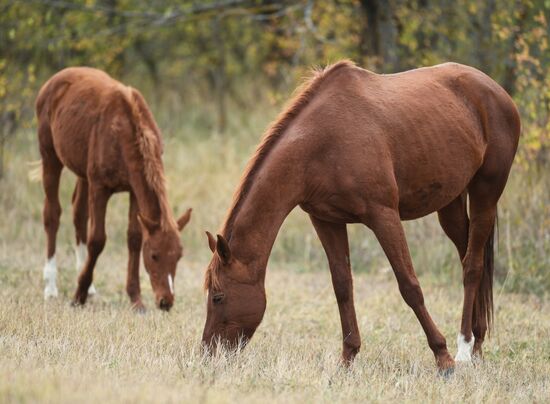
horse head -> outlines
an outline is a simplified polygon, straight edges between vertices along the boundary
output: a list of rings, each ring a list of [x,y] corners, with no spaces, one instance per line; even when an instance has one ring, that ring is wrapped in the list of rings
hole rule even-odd
[[[244,346],[253,335],[256,329],[262,320],[266,306],[266,297],[263,282],[256,276],[254,271],[232,254],[231,250],[227,241],[223,236],[218,235],[217,240],[207,231],[209,246],[214,255],[207,270],[207,276],[205,287],[208,293],[207,302],[207,316],[202,339],[203,343],[207,348],[216,347],[220,344],[230,349],[234,349],[240,346]]]
[[[190,220],[191,208],[177,221],[177,228],[173,226],[163,229],[159,223],[151,221],[143,216],[139,216],[144,236],[143,243],[143,257],[145,268],[149,275],[156,302],[157,307],[166,311],[170,310],[174,302],[174,281],[176,273],[177,264],[183,253],[183,249],[180,241],[179,234]]]

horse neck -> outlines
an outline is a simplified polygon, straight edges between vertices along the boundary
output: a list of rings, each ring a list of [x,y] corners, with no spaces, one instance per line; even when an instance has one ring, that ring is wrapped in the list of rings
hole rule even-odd
[[[276,168],[271,164],[256,174],[254,182],[236,215],[231,228],[228,241],[233,255],[240,261],[259,274],[259,279],[263,280],[269,256],[279,230],[286,217],[299,202],[301,192],[299,176],[295,175],[289,181],[288,166]],[[227,228],[223,233],[227,237]]]

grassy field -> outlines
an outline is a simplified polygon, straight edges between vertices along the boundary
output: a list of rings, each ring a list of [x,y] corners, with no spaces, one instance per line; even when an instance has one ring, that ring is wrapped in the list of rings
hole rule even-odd
[[[550,400],[550,285],[549,174],[515,167],[500,207],[500,242],[497,253],[496,329],[485,345],[486,361],[480,365],[460,367],[450,379],[439,377],[420,325],[401,298],[387,262],[373,235],[362,226],[350,226],[358,319],[363,341],[362,351],[350,371],[338,367],[341,339],[338,312],[324,253],[305,214],[295,210],[283,227],[274,249],[267,276],[268,306],[265,319],[248,348],[238,354],[204,358],[198,349],[206,312],[202,287],[204,268],[210,256],[203,230],[215,231],[220,225],[245,162],[274,111],[269,110],[246,120],[232,118],[229,134],[223,137],[197,127],[201,117],[186,116],[186,121],[170,121],[168,112],[158,119],[166,138],[165,157],[170,199],[177,213],[194,206],[194,217],[182,236],[187,255],[181,260],[176,281],[176,305],[168,315],[154,310],[149,280],[142,274],[143,295],[150,309],[145,316],[131,313],[125,292],[127,196],[116,196],[109,205],[107,223],[108,242],[95,271],[95,283],[100,293],[82,310],[68,307],[76,283],[70,201],[74,177],[63,175],[61,198],[64,213],[58,239],[59,299],[43,302],[42,268],[44,261],[45,239],[41,222],[42,185],[27,181],[28,162],[38,159],[33,130],[21,131],[8,148],[6,177],[0,183],[0,367],[0,402],[135,402],[194,402],[273,402],[450,401],[542,402]],[[405,225],[412,253],[429,309],[447,339],[451,352],[455,353],[462,301],[461,271],[456,252],[433,216]]]
[[[0,293],[0,402],[136,402],[236,402],[332,402],[391,401],[454,402],[473,401],[506,402],[545,402],[550,396],[550,304],[538,299],[509,294],[499,295],[496,302],[496,331],[486,345],[486,362],[477,366],[459,368],[449,380],[438,376],[422,331],[413,315],[401,300],[394,282],[389,275],[369,276],[362,274],[355,277],[358,318],[363,340],[362,351],[350,371],[339,367],[340,331],[337,308],[330,285],[329,272],[299,273],[291,268],[271,268],[267,283],[269,304],[264,321],[250,345],[236,356],[201,357],[199,346],[205,312],[200,276],[201,265],[186,264],[176,283],[177,304],[169,315],[151,309],[146,315],[137,315],[130,311],[123,292],[122,256],[107,254],[100,269],[107,273],[105,261],[120,269],[98,277],[99,296],[83,309],[72,309],[68,303],[75,275],[69,268],[62,278],[63,297],[45,304],[41,296],[42,288],[38,269],[42,260],[35,255],[10,274],[2,273],[2,289]],[[459,323],[461,293],[457,283],[454,288],[434,286],[428,282],[424,288],[428,306],[447,338],[450,349],[456,351],[455,337]],[[146,285],[145,292],[150,304],[150,288]]]

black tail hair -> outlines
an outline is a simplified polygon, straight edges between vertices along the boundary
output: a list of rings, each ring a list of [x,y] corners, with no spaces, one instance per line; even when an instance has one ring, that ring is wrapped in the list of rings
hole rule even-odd
[[[481,320],[481,326],[485,325],[490,335],[493,324],[493,287],[494,265],[494,242],[495,232],[498,221],[498,216],[497,216],[489,237],[484,248],[484,255],[483,270],[481,279],[474,303],[473,311],[474,317]]]

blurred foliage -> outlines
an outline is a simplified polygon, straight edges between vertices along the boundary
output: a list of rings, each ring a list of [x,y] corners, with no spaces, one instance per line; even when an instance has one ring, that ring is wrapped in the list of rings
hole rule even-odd
[[[145,0],[1,0],[0,5],[0,116],[4,125],[8,112],[15,115],[19,124],[28,123],[32,113],[33,98],[40,84],[56,71],[70,65],[88,65],[103,69],[123,81],[132,78],[140,88],[149,82],[147,97],[161,97],[167,90],[176,91],[184,101],[188,92],[202,94],[201,101],[215,104],[209,123],[222,132],[226,129],[227,98],[243,108],[261,96],[276,104],[287,98],[289,91],[312,65],[321,65],[343,58],[353,59],[364,67],[380,72],[393,72],[451,60],[478,67],[499,82],[515,99],[521,110],[524,130],[520,159],[523,164],[547,162],[550,143],[550,61],[549,34],[550,0],[411,0],[309,0],[287,1],[259,0],[214,0],[198,2],[183,0],[149,2]],[[249,91],[243,92],[243,83],[258,83]]]
[[[202,261],[210,252],[204,244],[204,229],[215,229],[220,223],[244,165],[268,120],[272,119],[309,68],[349,58],[368,69],[385,74],[452,60],[474,66],[492,76],[513,96],[522,114],[523,132],[516,164],[500,206],[503,223],[497,265],[497,281],[508,290],[533,292],[541,295],[550,291],[549,252],[550,185],[547,172],[550,161],[550,57],[549,38],[550,0],[389,0],[308,0],[286,1],[260,0],[159,1],[131,0],[0,0],[0,178],[5,141],[16,134],[20,138],[7,149],[18,172],[2,183],[1,205],[8,210],[9,234],[34,242],[40,213],[38,188],[19,186],[26,176],[24,162],[38,157],[32,125],[34,99],[41,84],[55,72],[67,66],[87,65],[99,68],[144,92],[171,150],[164,156],[169,182],[178,185],[169,191],[178,212],[189,206],[198,206],[192,226],[184,235],[192,259]],[[448,280],[450,275],[461,278],[455,249],[442,235],[437,220],[428,218],[405,226],[419,275],[440,268],[436,275]],[[272,255],[277,262],[292,261],[306,269],[326,265],[324,253],[306,216],[294,212],[285,224]],[[362,226],[349,226],[353,265],[357,270],[372,268],[385,272],[387,263],[375,238]],[[110,217],[121,243],[125,235],[126,204]],[[73,183],[64,187],[64,200],[69,200]],[[72,229],[68,227],[66,240],[72,240]],[[226,131],[226,136],[211,136]]]

